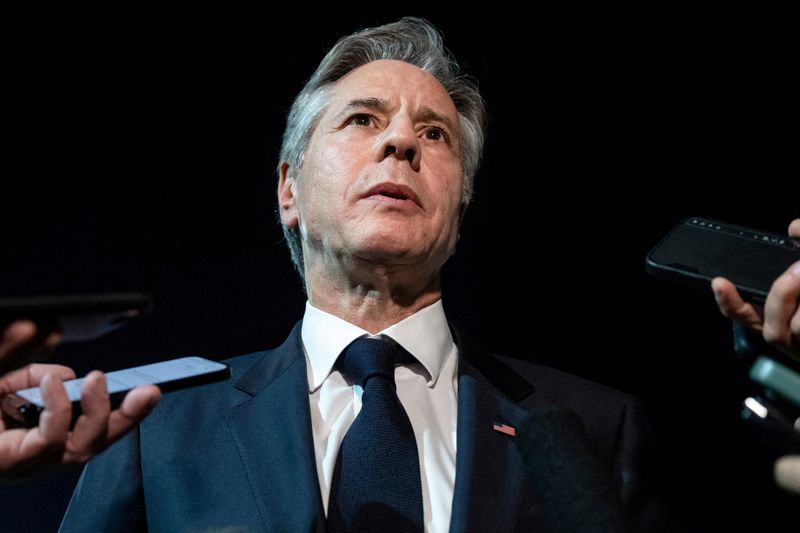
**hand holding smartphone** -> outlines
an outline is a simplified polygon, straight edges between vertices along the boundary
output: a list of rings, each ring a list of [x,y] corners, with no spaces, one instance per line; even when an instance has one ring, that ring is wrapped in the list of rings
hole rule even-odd
[[[710,288],[710,281],[716,277],[724,277],[732,282],[743,299],[753,304],[763,304],[775,279],[782,275],[791,265],[800,259],[800,240],[780,235],[699,217],[692,217],[682,221],[650,251],[646,260],[647,271],[660,278],[705,289]],[[760,427],[762,434],[771,446],[785,453],[800,453],[800,362],[784,355],[762,342],[757,346],[748,341],[745,327],[739,325],[735,350],[750,366],[749,377],[757,392],[744,401],[742,413],[743,418]]]
[[[127,392],[140,385],[153,384],[158,386],[163,393],[189,387],[219,381],[230,376],[228,365],[199,357],[185,357],[106,373],[107,387],[113,409],[119,405]],[[44,401],[39,386],[17,391],[2,398],[0,407],[5,415],[9,416],[21,425],[30,427],[38,424],[39,417],[44,408]],[[80,397],[83,378],[65,381],[64,386],[72,403],[73,423],[81,413]]]

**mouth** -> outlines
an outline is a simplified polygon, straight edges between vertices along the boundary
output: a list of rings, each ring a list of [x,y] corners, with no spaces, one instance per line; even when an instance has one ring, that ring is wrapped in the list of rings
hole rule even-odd
[[[376,185],[372,188],[362,197],[380,200],[392,201],[398,203],[412,203],[421,208],[422,206],[415,192],[410,188],[404,185],[387,182]]]

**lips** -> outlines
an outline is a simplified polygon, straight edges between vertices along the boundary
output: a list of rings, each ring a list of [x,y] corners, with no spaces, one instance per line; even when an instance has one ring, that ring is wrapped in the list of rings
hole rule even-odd
[[[419,199],[412,189],[404,185],[394,183],[386,182],[377,185],[368,190],[367,194],[364,194],[363,198],[368,198],[378,196],[384,197],[399,201],[409,201],[415,203],[417,206],[422,207]]]

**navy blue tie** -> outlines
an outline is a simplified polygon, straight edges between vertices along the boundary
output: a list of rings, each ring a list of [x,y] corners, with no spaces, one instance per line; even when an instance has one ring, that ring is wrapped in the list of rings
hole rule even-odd
[[[362,337],[354,341],[344,350],[337,363],[339,369],[354,382],[363,386],[362,408],[342,441],[334,470],[330,494],[327,525],[330,532],[362,531],[403,532],[424,531],[419,456],[411,423],[397,396],[394,375],[395,364],[411,356],[393,341]]]

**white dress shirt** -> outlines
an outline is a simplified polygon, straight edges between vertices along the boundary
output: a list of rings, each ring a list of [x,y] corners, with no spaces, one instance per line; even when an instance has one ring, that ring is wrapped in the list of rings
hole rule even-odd
[[[415,357],[419,363],[396,367],[395,374],[398,396],[408,415],[413,428],[419,452],[425,531],[445,533],[449,529],[455,477],[457,398],[457,352],[440,300],[380,332],[390,337]],[[301,333],[307,363],[311,416],[317,470],[323,505],[327,514],[330,485],[341,441],[361,408],[361,386],[350,386],[340,372],[332,368],[343,349],[355,339],[370,333],[352,324],[318,309],[307,303]]]

